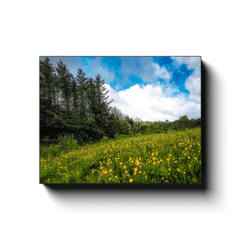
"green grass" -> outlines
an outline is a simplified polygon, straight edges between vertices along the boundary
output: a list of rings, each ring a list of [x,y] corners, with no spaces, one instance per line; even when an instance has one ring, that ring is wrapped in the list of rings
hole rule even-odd
[[[120,137],[112,140],[104,139],[98,143],[81,147],[68,151],[61,150],[60,146],[56,145],[49,148],[40,146],[40,183],[134,183],[161,183],[165,184],[172,183],[201,183],[201,128],[196,128],[183,131],[169,131],[165,133],[146,135],[140,135],[133,137]]]

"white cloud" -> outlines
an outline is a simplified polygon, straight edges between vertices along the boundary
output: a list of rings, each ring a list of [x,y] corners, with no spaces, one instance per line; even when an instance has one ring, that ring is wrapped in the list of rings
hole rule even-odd
[[[112,89],[110,85],[105,83],[104,86],[104,88],[105,86],[108,91],[109,89],[108,97],[109,95],[108,101],[112,100],[113,98],[114,100],[112,104],[112,105],[116,106],[114,105],[124,105],[126,104],[125,100],[120,97],[117,91],[116,92],[113,88]]]
[[[190,94],[189,98],[196,101],[201,101],[201,92],[200,85],[201,87],[200,77],[194,77],[194,75],[192,75],[186,80],[185,84],[186,90],[187,88],[190,92]]]
[[[188,69],[192,69],[196,70],[199,69],[201,61],[201,58],[199,57],[172,57],[172,59],[173,59],[176,66],[181,66],[182,64],[186,64],[188,68]]]
[[[200,101],[201,101],[201,71],[200,73],[201,67],[201,58],[199,57],[173,57],[174,62],[175,66],[179,67],[180,66],[183,64],[186,64],[188,69],[190,69],[194,70],[191,76],[189,76],[185,83],[185,87],[190,93],[189,97],[191,100]]]
[[[101,58],[96,58],[94,59],[87,59],[87,66],[86,64],[83,68],[83,72],[84,71],[88,73],[87,77],[91,77],[94,78],[99,74],[102,78],[100,79],[104,79],[106,83],[110,83],[114,80],[115,76],[115,75],[113,72],[109,71],[109,69],[102,63]]]
[[[134,118],[138,117],[145,121],[147,120],[152,121],[163,121],[167,120],[172,121],[179,119],[179,117],[186,114],[190,118],[200,118],[200,103],[192,101],[187,101],[183,93],[177,97],[167,97],[163,91],[162,86],[159,84],[155,86],[151,85],[148,85],[141,88],[138,84],[126,90],[118,92],[114,91],[108,84],[106,85],[109,90],[109,100],[114,99],[111,105],[115,106],[119,109],[125,114],[129,115],[129,117]]]
[[[168,72],[164,66],[162,67],[161,67],[157,64],[153,62],[149,62],[149,63],[145,65],[143,69],[143,73],[140,75],[143,81],[146,82],[155,82],[160,78],[164,80],[169,81],[171,78],[171,73]]]
[[[161,78],[162,79],[166,81],[168,81],[171,79],[171,75],[164,66],[162,67],[158,65],[158,64],[154,62],[152,57],[140,57],[142,58],[134,57],[130,58],[126,57],[122,57],[121,60],[122,61],[121,66],[120,72],[123,76],[123,84],[127,84],[130,83],[129,79],[130,75],[133,75],[140,78],[145,82],[148,83],[152,83],[157,82],[157,80]]]

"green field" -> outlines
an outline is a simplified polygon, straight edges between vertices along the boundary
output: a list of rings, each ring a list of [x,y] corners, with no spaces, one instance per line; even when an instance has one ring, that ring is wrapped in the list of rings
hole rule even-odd
[[[183,131],[169,131],[165,133],[146,135],[139,135],[134,137],[124,136],[120,136],[115,139],[110,140],[104,139],[96,144],[77,147],[69,151],[62,151],[59,145],[47,147],[40,146],[40,183],[134,183],[160,183],[164,184],[173,183],[201,183],[201,128],[189,129]]]

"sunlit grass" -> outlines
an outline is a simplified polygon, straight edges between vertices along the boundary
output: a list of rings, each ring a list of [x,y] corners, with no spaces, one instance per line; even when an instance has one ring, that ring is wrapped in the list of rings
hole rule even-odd
[[[165,133],[138,136],[138,137],[115,140],[110,140],[104,143],[97,143],[93,145],[85,146],[67,153],[62,153],[40,157],[40,183],[133,183],[201,183],[201,127],[189,130],[176,132],[172,131]]]

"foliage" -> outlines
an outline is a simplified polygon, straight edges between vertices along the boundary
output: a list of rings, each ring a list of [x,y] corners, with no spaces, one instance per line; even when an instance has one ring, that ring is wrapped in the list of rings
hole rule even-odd
[[[105,143],[109,141],[109,138],[105,136],[98,142],[101,143]]]
[[[59,144],[62,150],[66,150],[69,151],[71,149],[76,149],[78,147],[78,143],[76,139],[75,141],[73,134],[69,135],[68,137],[68,135],[60,136],[58,138]]]
[[[157,129],[152,132],[156,134],[163,133],[163,130],[159,129]]]
[[[47,158],[50,154],[50,156],[55,157],[59,155],[61,151],[60,150],[60,146],[58,145],[51,145],[48,147],[41,145],[40,146],[40,156],[44,158]]]

